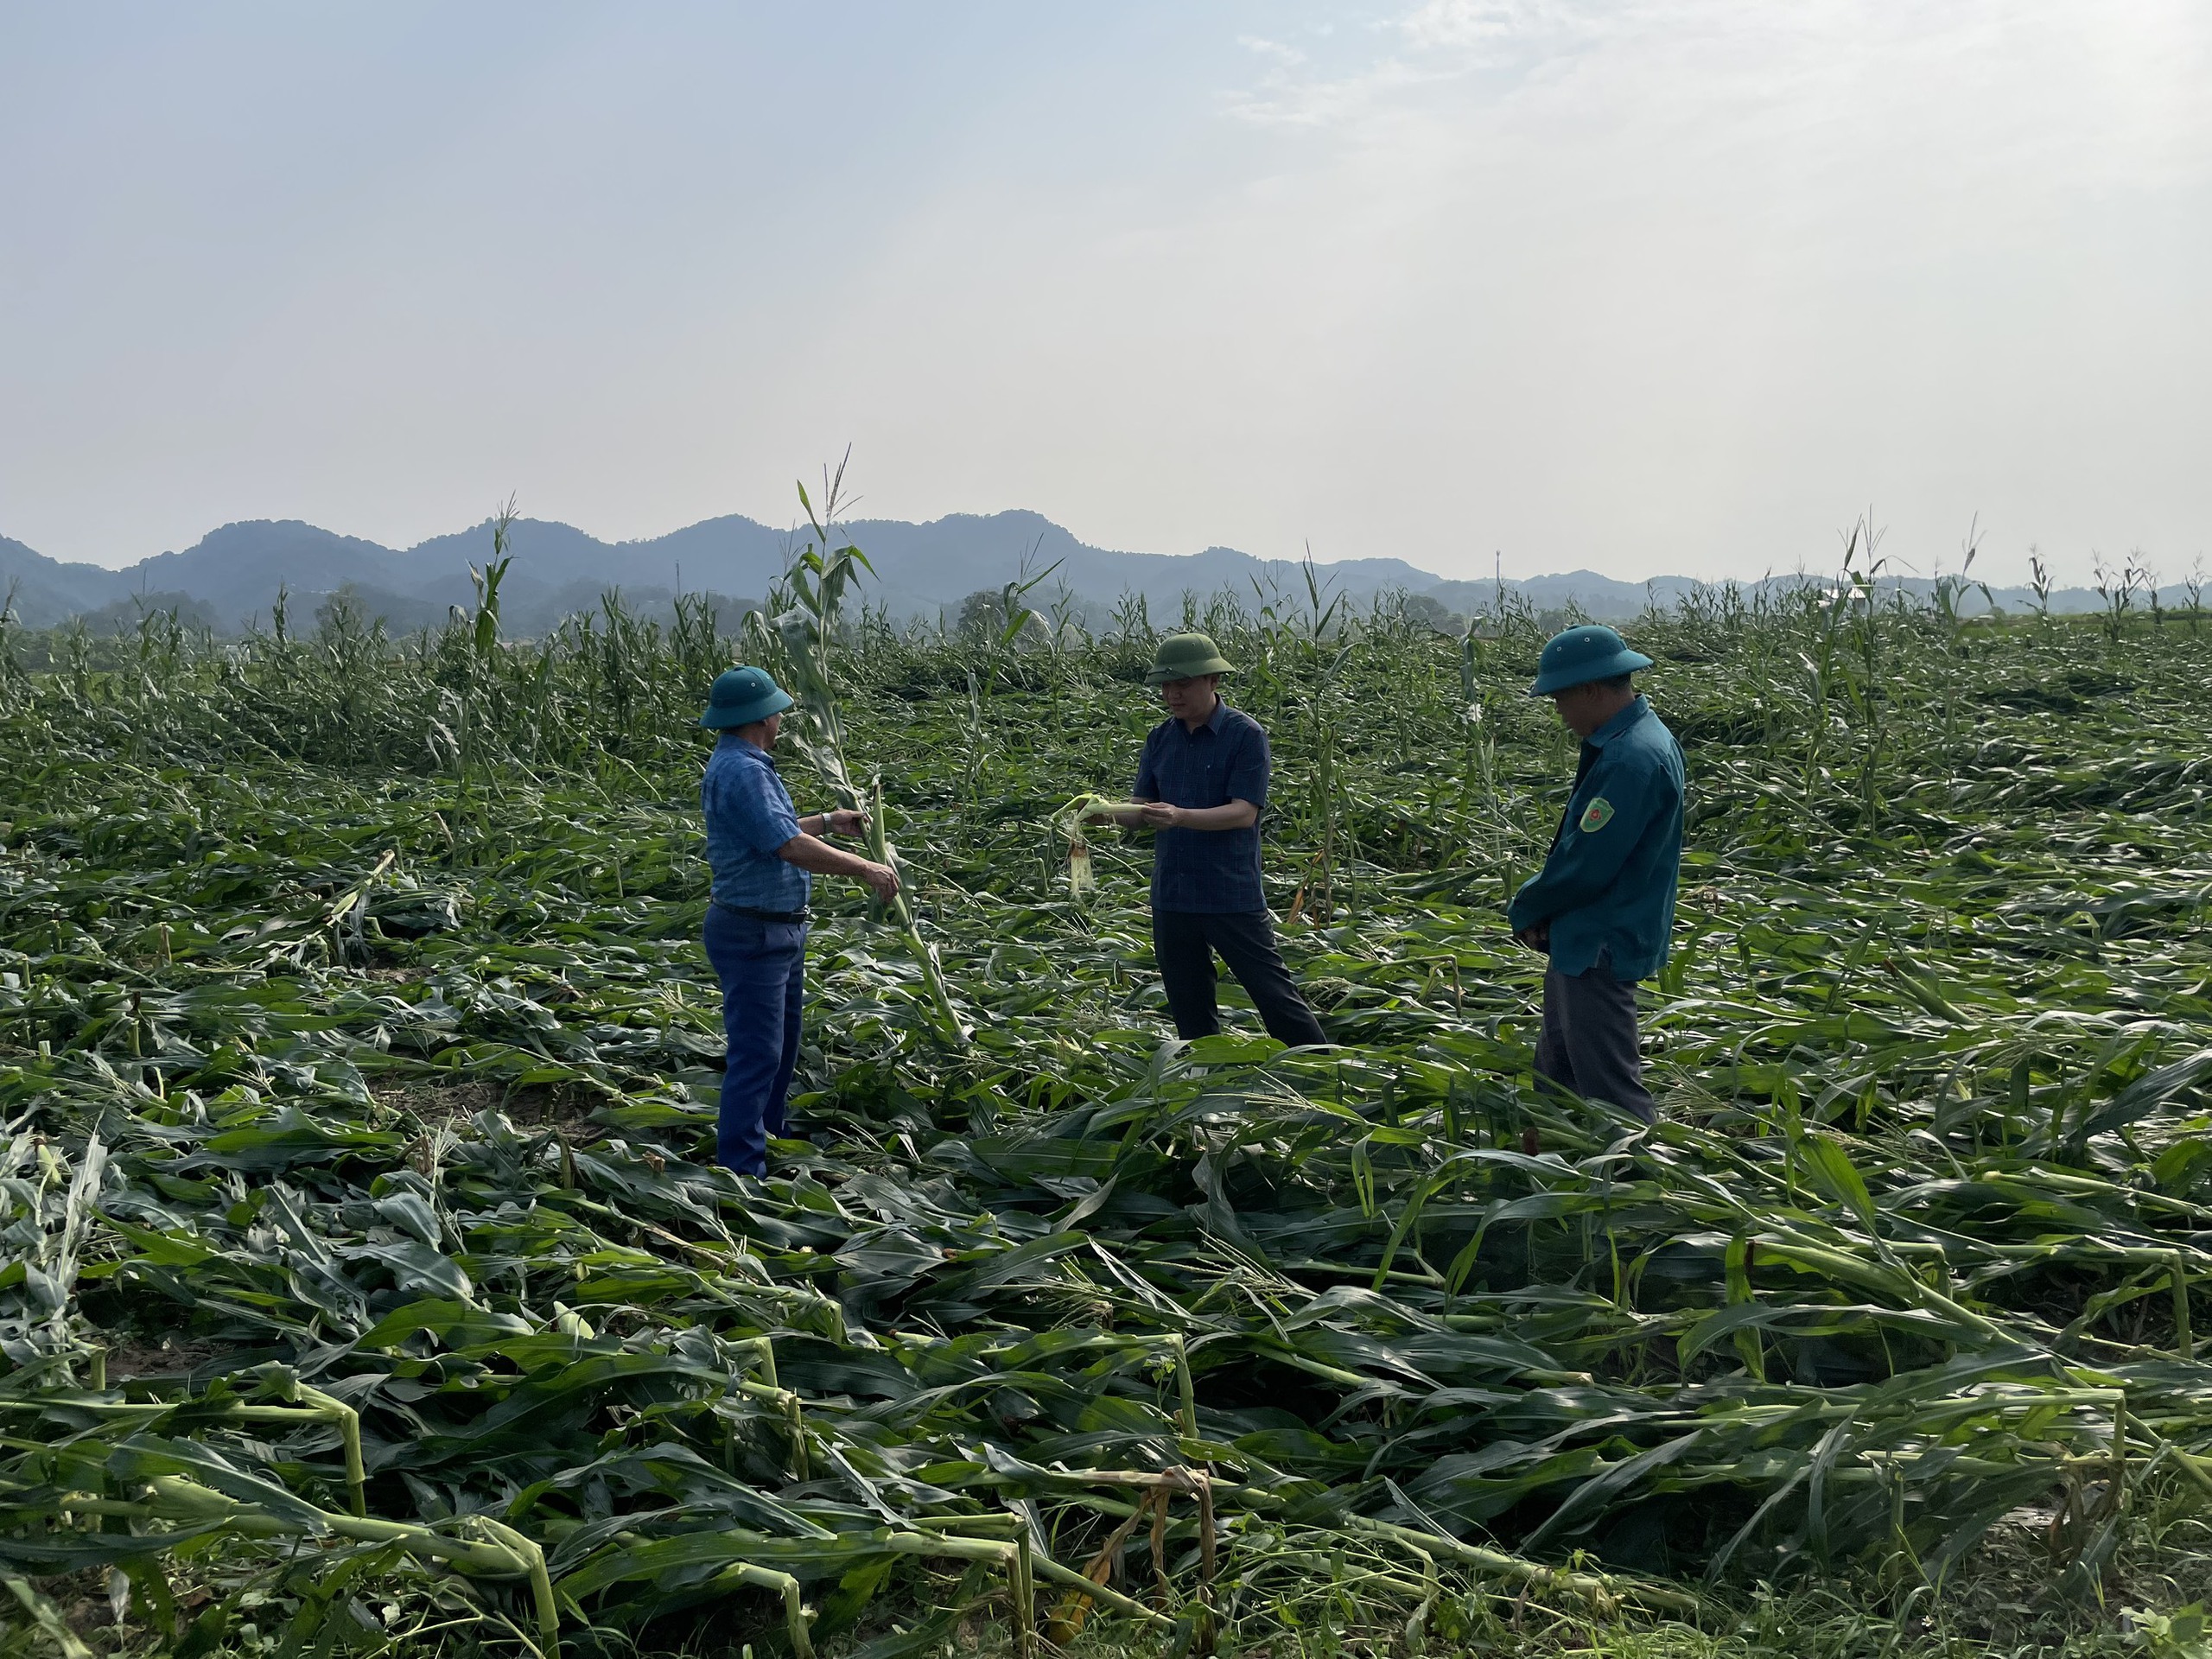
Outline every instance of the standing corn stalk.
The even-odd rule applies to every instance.
[[[797,487],[813,535],[810,543],[769,592],[766,624],[755,613],[746,624],[756,653],[780,656],[784,682],[804,717],[792,739],[839,804],[865,813],[867,842],[872,859],[905,873],[903,862],[888,839],[880,774],[870,778],[865,791],[855,781],[846,758],[846,733],[836,689],[832,658],[842,637],[845,592],[861,571],[874,574],[863,553],[849,543],[832,549],[830,527],[838,517],[844,463],[825,480],[824,504],[818,516],[803,483]],[[950,1001],[935,950],[920,935],[908,893],[903,887],[889,906],[921,968],[942,1027],[956,1043],[965,1044],[970,1033]]]
[[[1322,601],[1325,588],[1319,577],[1309,551],[1302,569],[1310,600],[1306,625],[1297,641],[1307,675],[1306,709],[1307,745],[1313,772],[1307,803],[1308,834],[1316,849],[1292,910],[1294,918],[1301,912],[1324,922],[1333,918],[1338,900],[1337,882],[1344,861],[1357,853],[1344,829],[1350,797],[1342,770],[1343,734],[1338,685],[1355,648],[1349,634],[1341,592]],[[1323,665],[1322,658],[1331,643],[1338,643],[1333,656]]]

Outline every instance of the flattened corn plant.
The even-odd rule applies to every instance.
[[[1287,949],[1339,1048],[1292,1056],[1253,1032],[1172,1044],[1144,931],[1145,838],[1088,831],[1096,892],[1068,892],[1065,804],[1125,787],[1150,708],[1143,613],[1098,640],[978,645],[836,615],[835,788],[869,775],[901,812],[915,906],[893,929],[824,882],[795,1141],[759,1183],[709,1167],[719,1041],[696,807],[700,690],[736,648],[694,614],[671,637],[620,612],[531,644],[477,626],[397,643],[335,617],[312,636],[6,641],[0,805],[0,1571],[29,1639],[72,1643],[64,1590],[102,1573],[132,1622],[188,1652],[282,1625],[291,1651],[627,1651],[714,1627],[772,1649],[931,1652],[978,1614],[1025,1647],[1110,1618],[1234,1647],[1289,1630],[1415,1646],[1463,1636],[1485,1600],[1685,1618],[1736,1585],[1878,1561],[1934,1582],[2011,1515],[2035,1513],[2055,1594],[2092,1592],[2144,1493],[2212,1492],[2212,1376],[2194,1356],[2212,1249],[2202,683],[2212,658],[2193,631],[1960,623],[1850,582],[1772,600],[1720,593],[1634,627],[1695,789],[1677,952],[1649,999],[1659,1127],[1540,1102],[1529,1087],[1537,963],[1504,939],[1498,905],[1542,855],[1572,749],[1520,695],[1541,633],[1511,612],[1442,639],[1389,605],[1314,631],[1216,606],[1210,620],[1276,723],[1280,813],[1329,840],[1268,848]],[[979,747],[1003,793],[970,798]],[[950,988],[974,1032],[949,1043]]]

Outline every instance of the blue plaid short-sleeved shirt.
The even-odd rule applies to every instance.
[[[811,875],[778,857],[778,849],[801,833],[792,800],[766,752],[732,732],[722,734],[706,766],[701,790],[714,900],[728,906],[791,913],[806,908],[810,896]]]
[[[1269,746],[1264,730],[1253,718],[1218,701],[1211,718],[1194,733],[1172,716],[1148,734],[1133,793],[1135,798],[1191,808],[1217,807],[1242,798],[1264,811],[1270,772]],[[1255,824],[1234,830],[1160,830],[1156,832],[1151,902],[1155,910],[1210,913],[1249,913],[1267,908],[1261,874],[1259,827]]]

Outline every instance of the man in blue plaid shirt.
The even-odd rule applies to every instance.
[[[1267,734],[1253,718],[1229,707],[1217,695],[1220,677],[1233,670],[1205,634],[1179,634],[1161,640],[1147,681],[1158,688],[1169,717],[1148,734],[1133,793],[1141,807],[1093,811],[1129,827],[1156,831],[1152,902],[1155,950],[1171,1014],[1183,1039],[1212,1035],[1219,1030],[1213,957],[1217,952],[1252,1000],[1269,1034],[1291,1046],[1325,1046],[1327,1039],[1283,963],[1276,944],[1261,879],[1259,818],[1266,803],[1271,766]]]
[[[839,874],[860,880],[887,900],[899,892],[899,877],[892,868],[829,845],[824,836],[859,834],[866,826],[865,816],[848,808],[799,816],[771,759],[784,715],[794,702],[763,669],[747,666],[728,670],[715,679],[699,724],[721,734],[702,774],[701,791],[711,886],[702,942],[722,987],[727,1052],[717,1128],[716,1161],[739,1173],[760,1176],[766,1173],[767,1141],[785,1135],[786,1102],[799,1051],[804,998],[804,951],[814,874]]]

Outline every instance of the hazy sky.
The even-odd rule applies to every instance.
[[[1137,550],[1399,555],[1446,575],[1561,570],[1738,575],[1827,561],[1840,528],[1871,503],[1902,561],[1928,571],[1980,514],[1987,574],[2019,581],[2031,541],[2069,577],[2138,546],[2170,577],[2212,548],[2212,6],[2202,1],[1686,0],[1066,5],[19,4],[0,0],[0,530],[56,556],[125,563],[235,518],[296,517],[399,545],[476,521],[512,491],[528,513],[632,537],[733,510],[785,522],[793,479],[851,443],[866,514],[909,518],[1028,505],[1094,542]]]

